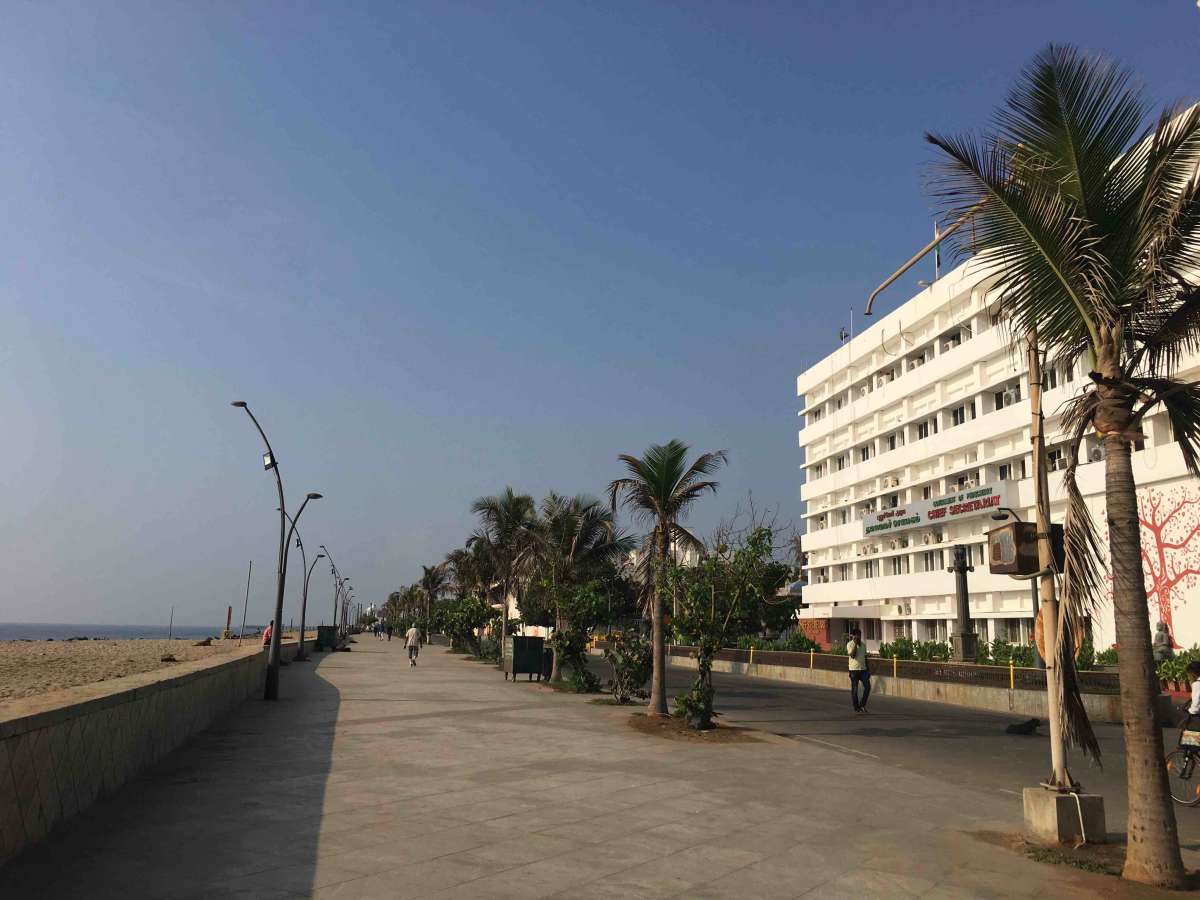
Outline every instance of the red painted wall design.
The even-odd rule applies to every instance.
[[[830,623],[828,619],[799,619],[799,626],[804,635],[820,645],[822,649],[829,649],[830,645],[829,633],[830,629]]]
[[[1138,500],[1144,574],[1152,628],[1156,621],[1164,621],[1170,628],[1171,634],[1175,636],[1174,613],[1184,605],[1184,590],[1200,581],[1200,541],[1195,540],[1200,531],[1200,490],[1190,484],[1164,490],[1149,488],[1139,492]]]

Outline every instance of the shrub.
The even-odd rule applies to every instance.
[[[846,643],[846,638],[839,638],[832,642],[830,648],[824,652],[834,655],[847,656]]]
[[[685,718],[690,726],[697,728],[702,728],[711,726],[712,706],[714,690],[704,679],[698,677],[693,682],[690,689],[685,693],[678,695],[675,699],[675,706],[676,714]]]
[[[599,692],[601,683],[599,678],[585,666],[583,667],[573,668],[570,678],[570,684],[576,693],[595,693]]]
[[[631,702],[633,698],[646,696],[645,686],[652,673],[652,645],[637,633],[619,637],[613,641],[612,646],[604,650],[604,657],[612,668],[613,676],[608,685],[617,703],[624,704]]]
[[[760,637],[744,636],[739,638],[736,645],[738,649],[748,650],[765,651],[806,652],[812,651],[822,652],[819,644],[809,638],[801,632],[794,632],[786,637],[775,640],[768,640]]]
[[[909,638],[901,636],[889,643],[885,643],[881,645],[880,652],[880,656],[890,659],[895,658],[903,660],[911,660],[916,658],[916,653],[914,642]]]
[[[1095,664],[1105,666],[1114,666],[1118,664],[1118,651],[1114,648],[1110,648],[1099,652],[1095,656]]]
[[[1096,656],[1093,643],[1090,639],[1086,639],[1081,642],[1076,659],[1076,667],[1078,671],[1086,671],[1094,668]]]

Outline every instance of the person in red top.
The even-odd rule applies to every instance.
[[[272,635],[274,620],[272,620],[264,631],[262,636],[263,638],[262,643],[263,647],[268,647],[270,643]]]

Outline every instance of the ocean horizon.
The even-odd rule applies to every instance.
[[[65,640],[71,638],[82,638],[110,640],[149,639],[166,639],[170,636],[182,639],[200,639],[219,636],[224,627],[201,626],[176,624],[172,627],[165,625],[127,625],[36,623],[0,623],[0,640]],[[247,623],[245,627],[246,633],[253,633],[261,629],[262,625]]]

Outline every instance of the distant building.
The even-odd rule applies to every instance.
[[[803,454],[806,583],[801,619],[805,632],[826,642],[859,625],[870,648],[901,635],[922,640],[948,640],[954,617],[954,579],[946,572],[952,544],[967,544],[975,570],[970,576],[970,610],[981,638],[1030,642],[1034,611],[1029,584],[987,572],[984,533],[999,524],[991,515],[1008,506],[1027,522],[1034,518],[1028,372],[1023,349],[1015,350],[991,314],[987,281],[967,276],[962,265],[799,375],[796,390],[802,402],[799,444]],[[1133,468],[1139,491],[1146,583],[1153,622],[1166,621],[1182,646],[1200,641],[1200,603],[1196,603],[1200,564],[1200,484],[1188,476],[1165,414],[1158,412],[1144,420],[1145,439],[1134,447]],[[1067,368],[1051,359],[1045,367],[1044,405],[1053,521],[1061,522],[1064,505],[1061,469],[1068,465],[1057,411],[1088,377],[1081,363]],[[1077,480],[1106,542],[1103,449],[1092,434],[1084,444]],[[1098,650],[1114,643],[1111,601],[1091,625]],[[1200,378],[1200,359],[1192,357],[1179,374],[1186,379]]]

